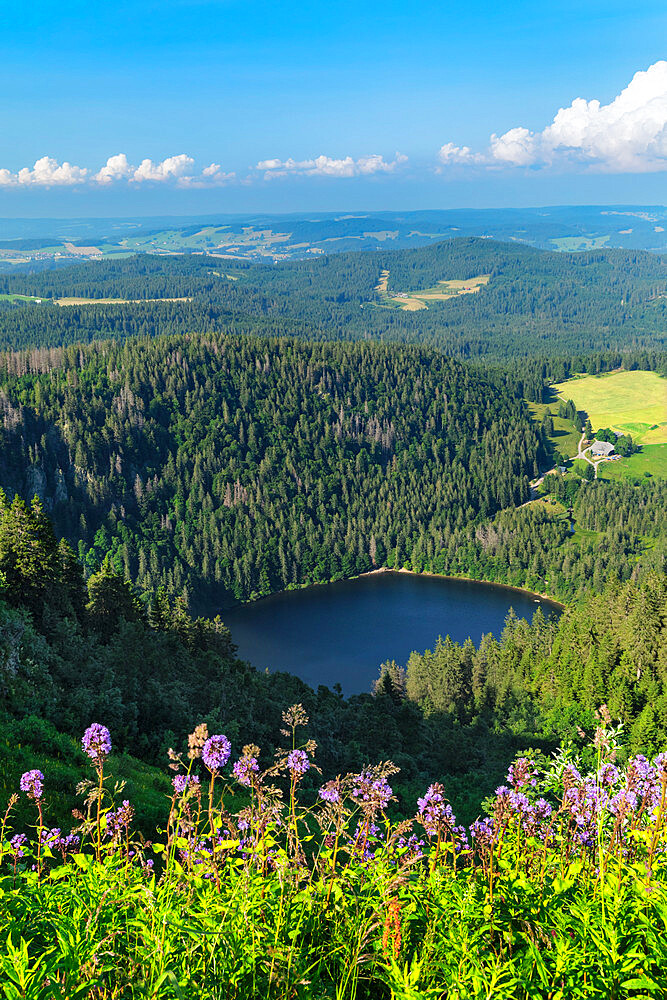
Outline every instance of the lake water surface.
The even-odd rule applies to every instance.
[[[483,633],[499,635],[510,607],[520,616],[530,619],[539,605],[545,614],[561,612],[559,606],[510,588],[462,580],[389,572],[278,594],[222,613],[242,657],[259,669],[282,670],[296,674],[315,688],[321,683],[330,687],[339,682],[347,695],[370,690],[383,660],[393,659],[404,666],[411,651],[432,648],[441,634],[462,643],[469,635],[477,645]]]

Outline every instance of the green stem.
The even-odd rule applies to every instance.
[[[97,833],[96,856],[98,863],[101,858],[101,808],[103,789],[103,764],[100,762],[98,766],[98,792],[96,808],[96,827]]]

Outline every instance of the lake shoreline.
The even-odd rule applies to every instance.
[[[422,573],[378,567],[354,577],[306,587],[295,587],[240,606],[225,614],[224,620],[238,648],[238,655],[259,669],[294,674],[314,688],[338,683],[347,695],[366,693],[377,678],[379,664],[391,660],[405,664],[414,650],[434,649],[439,635],[462,645],[470,638],[476,648],[486,634],[500,639],[512,608],[517,619],[531,622],[538,608],[546,620],[557,620],[563,612],[560,606],[524,590],[432,573]]]
[[[238,602],[217,612],[222,617],[228,612],[259,603],[264,600],[280,594],[294,593],[316,587],[324,587],[341,582],[345,582],[381,574],[394,573],[407,575],[473,583],[495,588],[509,590],[533,598],[536,603],[547,602],[562,610],[568,606],[549,595],[533,591],[513,585],[492,581],[482,580],[467,576],[459,576],[436,573],[429,571],[418,572],[404,568],[395,569],[383,566],[353,576],[320,582],[314,582],[297,585],[263,595],[253,599]]]
[[[564,610],[567,606],[549,595],[532,591],[513,585],[492,581],[481,580],[467,576],[457,576],[436,573],[429,571],[416,572],[405,568],[393,569],[386,567],[380,567],[346,579],[358,579],[368,576],[387,573],[398,573],[421,577],[428,577],[446,580],[453,580],[478,584],[513,591],[537,599],[539,603],[546,601]]]

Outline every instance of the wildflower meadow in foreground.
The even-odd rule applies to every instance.
[[[34,836],[10,829],[15,794],[2,817],[0,869],[0,998],[122,1000],[126,998],[281,998],[295,1000],[486,998],[509,1000],[667,997],[667,755],[633,757],[621,765],[617,731],[602,717],[587,755],[589,768],[568,748],[549,759],[533,752],[514,761],[483,815],[468,828],[457,822],[443,785],[435,782],[418,798],[414,819],[391,823],[395,766],[388,761],[320,783],[315,744],[300,735],[308,720],[300,705],[283,714],[288,746],[262,767],[260,749],[252,744],[236,750],[224,734],[210,735],[203,724],[190,736],[186,755],[171,750],[172,794],[166,801],[164,829],[155,841],[147,842],[133,830],[134,804],[110,787],[104,770],[113,745],[108,729],[93,722],[81,741],[91,765],[91,780],[80,786],[84,801],[72,831],[48,828],[49,776],[36,770],[25,772],[19,783],[35,814]]]

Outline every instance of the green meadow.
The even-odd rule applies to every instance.
[[[29,295],[9,293],[2,293],[0,296],[0,301],[19,302],[40,302],[47,301],[47,299]]]
[[[653,476],[661,478],[667,478],[667,444],[654,444],[652,445],[643,445],[641,451],[629,457],[610,462],[601,463],[598,470],[598,477],[607,480],[617,480],[643,476],[647,473]]]
[[[631,434],[635,443],[655,445],[667,443],[667,380],[653,371],[619,371],[597,376],[578,376],[554,386],[555,391],[564,399],[571,398],[579,410],[587,414],[594,429],[609,427],[621,434]]]
[[[536,423],[540,424],[546,413],[550,413],[553,419],[554,431],[550,438],[557,450],[567,457],[574,457],[577,453],[578,444],[581,435],[574,426],[572,421],[558,416],[559,400],[555,402],[545,403],[526,402],[528,409]]]

